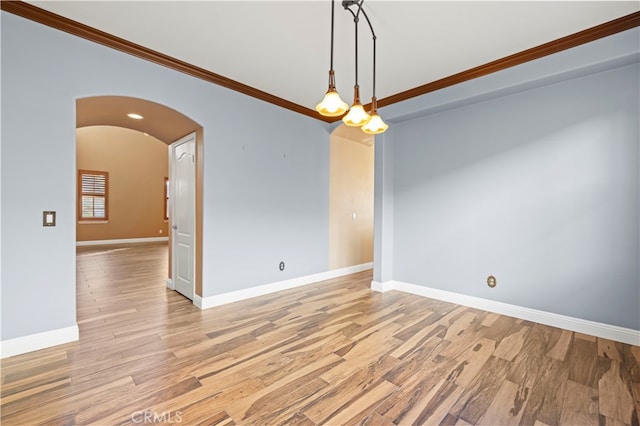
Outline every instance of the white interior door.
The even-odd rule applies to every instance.
[[[175,290],[192,300],[194,296],[195,244],[195,132],[171,144],[170,173],[170,217],[172,232],[172,277]]]

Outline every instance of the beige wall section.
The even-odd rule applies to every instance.
[[[329,265],[330,269],[335,269],[367,263],[373,261],[373,217],[374,195],[374,154],[373,139],[367,143],[359,142],[339,136],[334,133],[330,139],[330,246]]]
[[[109,223],[77,223],[77,241],[163,237],[168,236],[168,225],[164,218],[164,177],[168,177],[168,145],[151,136],[146,136],[141,132],[119,127],[107,126],[90,126],[76,129],[76,141],[77,169],[109,172]]]

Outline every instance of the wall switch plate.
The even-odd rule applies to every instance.
[[[48,227],[56,226],[56,212],[54,211],[43,211],[43,226]]]

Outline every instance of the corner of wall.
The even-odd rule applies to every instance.
[[[383,134],[376,136],[375,149],[374,206],[374,282],[385,282],[393,279],[393,262],[394,208],[394,147],[393,128]]]

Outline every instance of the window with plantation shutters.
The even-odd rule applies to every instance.
[[[108,219],[108,172],[81,170],[78,171],[78,219],[83,221],[92,220],[101,220],[103,221]]]

